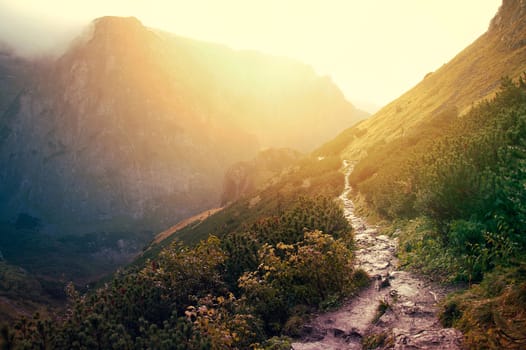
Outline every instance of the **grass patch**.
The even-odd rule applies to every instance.
[[[394,340],[391,334],[385,332],[381,332],[383,333],[371,334],[362,338],[362,345],[363,349],[376,349],[382,347],[387,348],[394,345]]]
[[[500,267],[485,275],[483,280],[480,284],[474,285],[469,289],[452,295],[444,302],[440,318],[444,326],[458,328],[464,333],[466,349],[526,349],[526,264],[524,262],[511,267]]]
[[[373,324],[376,324],[380,319],[391,307],[391,305],[385,300],[381,300],[378,305],[376,313],[372,321]]]
[[[399,232],[399,248],[397,254],[400,261],[400,265],[410,269],[441,283],[450,283],[466,279],[461,264],[456,257],[448,250],[443,245],[439,235],[435,231],[432,224],[426,219],[421,217],[416,219],[407,221]]]

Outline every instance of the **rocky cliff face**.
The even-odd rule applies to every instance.
[[[190,40],[146,28],[135,18],[104,17],[95,21],[62,57],[48,62],[31,62],[20,76],[23,85],[0,112],[0,221],[14,220],[22,213],[40,219],[45,228],[58,232],[90,232],[100,230],[147,229],[157,230],[204,209],[218,204],[222,177],[229,164],[252,157],[262,144],[291,144],[300,148],[308,148],[353,122],[360,115],[329,80],[317,77],[309,67],[294,62],[246,52],[235,52],[224,47]],[[320,136],[314,140],[307,137],[315,134]]]
[[[220,177],[225,165],[254,153],[257,145],[255,139],[242,132],[232,132],[232,140],[222,137],[215,127],[197,119],[195,115],[182,110],[185,106],[177,102],[177,95],[169,86],[170,82],[156,64],[155,51],[149,46],[156,44],[157,37],[133,19],[115,21],[111,19],[95,23],[92,35],[87,41],[80,43],[57,61],[41,67],[37,70],[38,76],[31,87],[17,97],[2,118],[8,125],[9,133],[4,137],[0,157],[1,195],[1,210],[3,218],[13,218],[23,211],[67,231],[127,228],[139,225],[147,228],[167,225],[175,218],[189,215],[217,200],[217,188],[220,184],[213,175]]]
[[[221,196],[221,207],[238,199],[243,196],[261,188],[267,181],[281,173],[282,171],[291,166],[301,158],[302,154],[295,150],[283,148],[284,149],[270,149],[260,152],[253,160],[240,162],[233,165],[226,172],[223,182],[223,192]]]

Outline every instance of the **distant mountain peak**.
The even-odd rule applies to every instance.
[[[97,50],[109,50],[110,52],[117,48],[128,52],[136,50],[140,47],[147,49],[152,38],[155,34],[147,28],[135,17],[128,17],[106,16],[93,20],[84,35],[81,42],[81,46],[86,43],[89,43],[90,47]]]
[[[92,21],[92,25],[94,26],[96,32],[104,33],[113,32],[131,32],[146,29],[143,25],[140,20],[135,17],[103,16]]]

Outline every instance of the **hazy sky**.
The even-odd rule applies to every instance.
[[[39,53],[50,48],[58,48],[81,31],[82,27],[94,18],[106,15],[136,16],[147,26],[159,28],[181,35],[225,44],[233,48],[246,48],[291,57],[312,65],[321,74],[330,75],[353,104],[372,112],[399,96],[420,81],[428,72],[436,70],[487,30],[490,21],[498,9],[502,0],[183,0],[0,0],[0,38],[12,44],[17,43],[24,53]]]

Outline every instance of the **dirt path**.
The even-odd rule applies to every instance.
[[[458,330],[442,328],[436,316],[437,302],[445,296],[446,292],[438,286],[432,285],[408,272],[397,269],[398,263],[395,254],[397,247],[397,239],[378,234],[377,229],[368,225],[365,221],[354,214],[354,205],[348,197],[351,190],[348,177],[354,166],[349,162],[344,160],[345,188],[340,198],[343,202],[345,215],[355,230],[355,240],[358,248],[356,252],[356,266],[365,270],[373,279],[371,286],[364,290],[337,310],[318,315],[304,328],[304,336],[301,341],[293,344],[293,350],[331,349],[335,350],[371,348],[361,345],[367,342],[378,345],[380,349],[460,349],[462,335]],[[383,313],[378,312],[380,304],[385,309]]]
[[[223,206],[218,208],[215,208],[204,211],[200,213],[189,218],[183,220],[179,222],[175,225],[160,233],[155,236],[153,243],[158,244],[172,235],[183,228],[197,221],[201,221],[214,214],[222,210]]]

